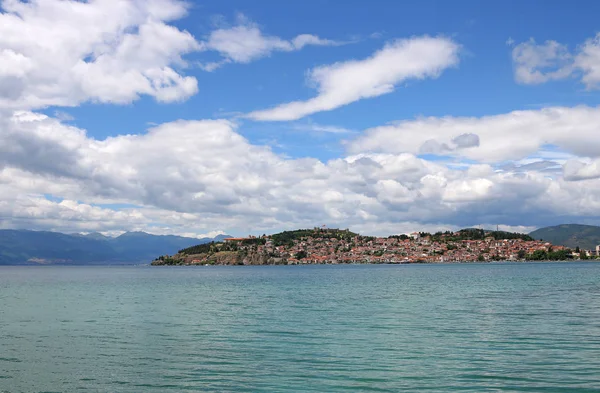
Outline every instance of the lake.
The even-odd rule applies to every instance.
[[[499,263],[493,264],[206,267],[0,267],[0,392],[398,392],[600,392],[600,263]]]

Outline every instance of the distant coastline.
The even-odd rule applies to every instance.
[[[203,264],[191,263],[171,264],[159,263],[152,261],[150,265],[146,264],[143,266],[162,267],[234,267],[271,266],[275,267],[280,266],[295,266],[299,267],[308,266],[388,266],[411,265],[462,265],[485,264],[508,264],[563,263],[577,263],[581,262],[588,263],[600,263],[600,259],[584,259],[549,260],[520,260],[512,261],[508,260],[492,261],[462,261],[440,262],[363,262],[341,263],[312,263],[290,264],[283,263],[275,264]]]
[[[383,237],[364,236],[343,229],[314,228],[289,231],[267,236],[224,239],[222,242],[212,242],[183,249],[174,255],[162,255],[152,262],[153,266],[170,265],[200,266],[211,265],[298,265],[321,264],[374,264],[463,263],[504,261],[508,262],[529,261],[557,261],[593,258],[598,256],[574,252],[569,248],[534,239],[525,234],[500,231],[486,231],[479,229],[466,229],[455,232],[442,232],[434,233],[416,232],[406,235]]]

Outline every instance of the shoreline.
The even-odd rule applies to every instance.
[[[467,261],[439,262],[435,261],[431,262],[411,262],[389,263],[371,263],[367,262],[363,263],[315,263],[293,264],[153,264],[147,264],[142,266],[161,267],[261,267],[268,266],[272,267],[285,266],[383,266],[406,265],[457,265],[478,264],[482,265],[493,264],[518,264],[541,263],[600,263],[600,259],[590,259],[586,260],[580,259],[575,260],[535,260],[513,261]]]

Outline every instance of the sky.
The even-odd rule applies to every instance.
[[[0,228],[115,234],[132,231],[200,237],[226,233],[237,236],[319,226],[346,228],[368,235],[391,235],[419,230],[432,231],[478,226],[525,232],[562,223],[600,224],[600,2],[594,1],[356,1],[296,1],[61,0],[0,1]]]

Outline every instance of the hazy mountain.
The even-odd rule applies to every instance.
[[[577,224],[565,224],[561,225],[544,227],[530,233],[530,236],[536,239],[542,239],[557,245],[561,245],[573,248],[579,247],[583,249],[595,249],[596,245],[600,245],[600,227],[598,226],[583,225]]]
[[[150,255],[154,256],[161,250],[170,250],[166,253],[176,253],[178,250],[189,247],[192,245],[211,242],[214,238],[205,238],[199,239],[168,235],[161,236],[153,235],[142,232],[128,232],[109,240],[109,244],[123,257],[127,259],[139,259],[143,254],[145,262],[149,259],[145,258]]]
[[[217,241],[230,236],[220,235],[216,238],[204,238],[200,239],[176,236],[163,236],[153,235],[142,232],[127,232],[115,238],[107,237],[98,233],[92,233],[87,235],[75,234],[66,234],[54,232],[19,230],[0,230],[0,264],[104,264],[127,264],[144,263],[153,259],[156,255],[173,254],[179,250],[193,245]]]

